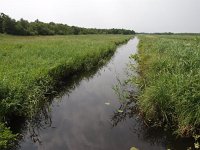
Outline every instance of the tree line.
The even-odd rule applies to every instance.
[[[45,23],[38,20],[38,19],[33,22],[30,22],[26,20],[22,19],[21,19],[17,21],[16,20],[11,18],[3,13],[0,13],[0,33],[6,34],[19,35],[70,35],[89,34],[135,34],[135,31],[131,30],[121,29],[104,29],[88,28],[84,28],[73,26],[69,26],[65,24],[51,22],[49,23]]]

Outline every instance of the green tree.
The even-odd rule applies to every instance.
[[[28,21],[21,19],[19,20],[21,21],[17,21],[15,27],[16,29],[15,34],[20,35],[31,35],[30,25]]]
[[[15,20],[10,18],[10,17],[2,13],[1,15],[2,19],[2,33],[13,34],[15,34],[15,27],[16,21]]]
[[[0,15],[0,33],[3,33],[3,21],[2,12]]]
[[[42,21],[37,20],[34,22],[29,22],[23,19],[21,19],[18,21],[16,21],[8,16],[2,13],[0,15],[0,33],[14,34],[17,35],[67,35],[72,34],[76,35],[81,34],[134,34],[136,33],[132,30],[118,29],[106,29],[86,28],[82,28],[74,26],[69,26],[65,24],[57,24],[52,22],[48,23],[40,22]]]

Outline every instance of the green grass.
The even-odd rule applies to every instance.
[[[0,35],[0,122],[3,122],[11,116],[17,116],[30,117],[34,115],[44,99],[46,94],[50,94],[55,92],[55,86],[59,86],[56,84],[65,77],[65,79],[75,74],[78,74],[83,71],[89,71],[100,64],[104,63],[107,57],[113,54],[117,45],[127,41],[132,36],[118,35],[87,35],[55,36],[18,36]],[[0,134],[4,132],[6,128],[5,129],[3,124],[0,128]],[[0,136],[0,145],[5,144],[5,143]],[[10,137],[13,137],[11,133],[9,132]]]
[[[137,56],[133,56],[139,61],[139,68],[140,76],[137,81],[139,85],[141,91],[138,98],[138,104],[141,111],[144,117],[151,122],[155,124],[162,124],[174,129],[176,134],[184,136],[189,135],[195,134],[199,134],[200,120],[200,36],[162,36],[150,35],[148,36],[143,35],[139,36],[140,41],[139,46],[139,52]]]
[[[14,113],[18,115],[24,115],[24,112],[31,113],[34,111],[35,107],[41,98],[45,93],[52,92],[54,86],[62,77],[90,69],[105,59],[107,55],[114,52],[117,45],[127,40],[132,36],[114,35],[102,35],[68,36],[53,36],[29,37],[9,36],[1,35],[0,38],[0,104],[0,112],[1,116],[10,115]]]
[[[1,123],[0,124],[0,149],[7,149],[11,148],[14,144],[14,143],[17,139],[17,134],[12,134],[12,133],[9,128],[5,127],[5,125]]]

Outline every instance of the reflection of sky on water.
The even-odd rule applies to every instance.
[[[136,116],[132,118],[134,110],[133,102],[120,103],[118,100],[119,98],[113,88],[121,79],[123,81],[126,77],[125,70],[129,61],[129,56],[137,51],[137,47],[138,39],[136,38],[131,40],[126,44],[119,47],[116,53],[109,63],[98,71],[97,73],[88,79],[84,79],[78,82],[72,91],[65,94],[60,98],[54,100],[50,107],[50,111],[45,112],[32,123],[30,122],[29,131],[25,130],[24,133],[24,140],[21,141],[20,146],[22,150],[28,149],[33,150],[37,149],[42,150],[68,150],[66,149],[73,150],[112,150],[110,149],[121,150],[130,149],[130,147],[134,146],[142,150],[161,150],[166,148],[161,137],[155,137],[145,131],[141,122]],[[37,142],[34,143],[30,136],[34,134],[33,138],[37,140],[37,137],[41,143]],[[117,109],[123,109],[123,113],[116,112]],[[40,128],[43,123],[47,127]],[[110,105],[105,105],[106,101],[110,103]],[[40,125],[37,127],[37,123]]]

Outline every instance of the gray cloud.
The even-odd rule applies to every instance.
[[[12,0],[0,0],[0,11],[5,13],[16,19],[23,18],[32,21],[38,19],[45,22],[50,22],[50,21],[85,27],[108,28],[122,28],[133,29],[139,32],[200,32],[200,0],[18,0],[20,1]]]

